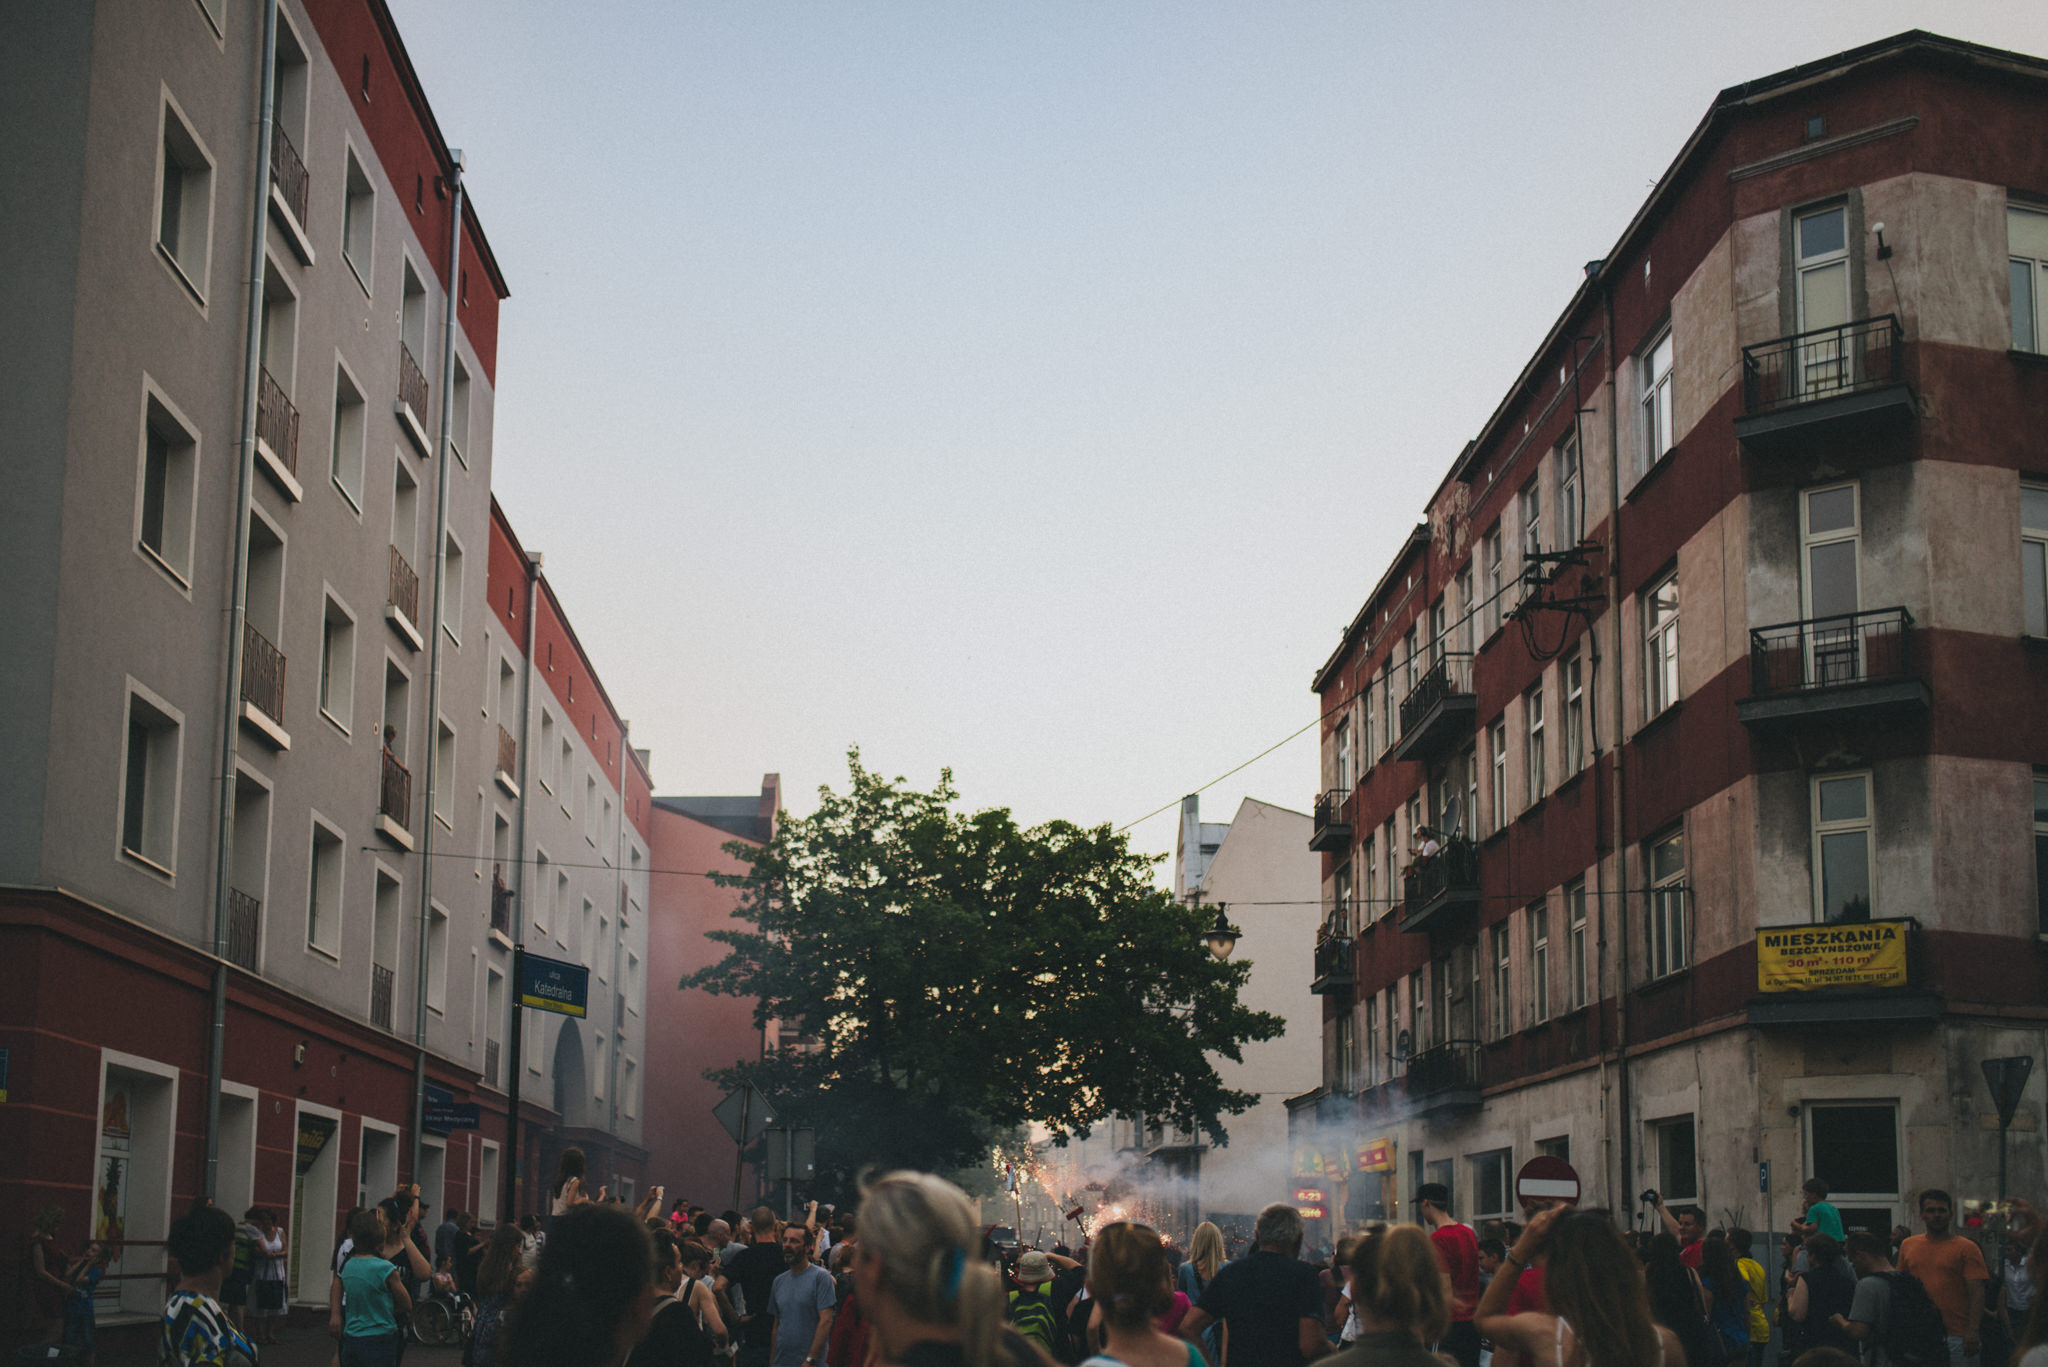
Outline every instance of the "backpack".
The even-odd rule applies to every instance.
[[[1008,1314],[1011,1325],[1018,1334],[1050,1352],[1054,1350],[1059,1327],[1049,1294],[1041,1289],[1013,1290],[1008,1293]]]
[[[1894,1271],[1883,1275],[1889,1289],[1889,1311],[1880,1344],[1892,1367],[1942,1367],[1949,1361],[1945,1325],[1940,1312],[1916,1276],[1908,1272]]]

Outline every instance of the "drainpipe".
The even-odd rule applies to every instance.
[[[426,1081],[428,954],[435,853],[439,720],[445,652],[443,627],[446,604],[446,559],[452,455],[452,388],[459,315],[464,156],[461,151],[451,148],[451,209],[443,351],[440,382],[442,397],[438,445],[439,459],[432,604],[429,629],[429,677],[424,778],[426,808],[422,837],[415,1017],[415,1090],[411,1157],[413,1181],[420,1180]]]
[[[609,1099],[609,1127],[612,1138],[616,1181],[619,1104],[617,1080],[620,1071],[619,1058],[626,1001],[620,969],[626,926],[626,902],[622,863],[624,847],[626,788],[626,757],[630,744],[630,723],[622,721],[618,761],[620,802],[618,811],[619,819],[614,833],[615,919],[611,984],[613,1000],[612,1042],[608,1054],[607,1092]]]
[[[222,720],[214,909],[212,991],[209,1037],[202,1192],[210,1200],[217,1197],[225,1033],[229,904],[240,713],[239,689],[247,611],[247,566],[253,487],[261,355],[264,275],[270,169],[274,128],[275,44],[278,0],[265,0],[262,23],[259,108],[256,153],[256,190],[252,209],[241,422],[227,625],[228,646]]]
[[[525,563],[528,587],[521,693],[518,788],[520,793],[515,812],[514,876],[511,920],[513,944],[509,992],[507,1140],[501,1176],[504,1188],[501,1222],[515,1221],[520,1180],[520,1116],[522,1075],[523,1013],[519,988],[523,979],[526,854],[526,819],[532,775],[530,740],[532,707],[534,626],[542,559],[538,553],[528,553]]]
[[[1618,1092],[1619,1179],[1613,1189],[1617,1209],[1628,1210],[1634,1166],[1633,1106],[1628,1052],[1628,990],[1631,947],[1626,836],[1624,762],[1626,747],[1623,672],[1620,573],[1622,543],[1620,529],[1621,498],[1618,393],[1614,370],[1622,362],[1614,341],[1612,287],[1602,267],[1603,326],[1611,347],[1607,377],[1610,466],[1610,520],[1607,581],[1608,617],[1615,627],[1616,660],[1610,672],[1615,726],[1612,748],[1611,852],[1615,869],[1618,947],[1615,970],[1617,1034],[1615,1045]]]

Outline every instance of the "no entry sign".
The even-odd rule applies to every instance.
[[[1526,1162],[1519,1170],[1516,1181],[1516,1197],[1519,1202],[1529,1204],[1539,1201],[1560,1201],[1575,1205],[1581,1197],[1581,1183],[1575,1170],[1567,1160],[1550,1155],[1539,1155]]]

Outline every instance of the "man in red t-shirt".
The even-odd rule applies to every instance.
[[[1440,1183],[1424,1183],[1416,1192],[1419,1216],[1448,1275],[1452,1294],[1452,1325],[1439,1346],[1463,1367],[1478,1367],[1481,1343],[1472,1317],[1480,1295],[1477,1236],[1470,1226],[1456,1221],[1449,1210],[1451,1197],[1448,1187]]]
[[[1680,1259],[1685,1266],[1696,1271],[1700,1269],[1703,1253],[1703,1242],[1706,1229],[1704,1212],[1692,1205],[1681,1206],[1674,1210],[1666,1206],[1660,1194],[1653,1192],[1655,1209],[1662,1219],[1668,1231],[1676,1237],[1680,1245]]]

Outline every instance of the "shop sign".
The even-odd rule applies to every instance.
[[[1852,924],[1779,927],[1762,930],[1757,937],[1758,991],[1766,993],[1849,987],[1902,988],[1908,983],[1906,952],[1908,921],[1894,920]]]
[[[1303,1146],[1295,1149],[1293,1157],[1293,1175],[1297,1178],[1314,1178],[1335,1172],[1338,1168],[1329,1162],[1321,1150],[1313,1146]]]
[[[1328,1218],[1328,1199],[1326,1190],[1321,1186],[1298,1185],[1292,1190],[1293,1201],[1304,1220],[1320,1220]]]
[[[1368,1140],[1359,1145],[1356,1154],[1357,1170],[1364,1173],[1382,1173],[1396,1171],[1396,1141],[1390,1137],[1382,1137]]]
[[[309,1171],[337,1130],[339,1123],[337,1119],[310,1112],[301,1112],[298,1117],[296,1165],[297,1175],[302,1177]]]

